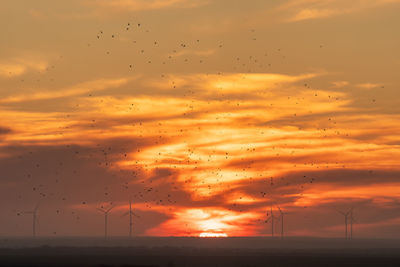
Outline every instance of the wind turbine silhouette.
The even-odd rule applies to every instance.
[[[108,220],[108,215],[110,211],[115,207],[113,206],[112,206],[107,209],[105,209],[102,205],[101,207],[96,209],[103,213],[104,213],[105,218],[104,225],[105,229],[104,230],[104,238],[107,238],[107,234]]]
[[[350,210],[350,215],[349,213],[350,217],[350,239],[354,238],[353,237],[353,222],[357,222],[356,221],[353,216],[353,212],[354,208],[352,207]]]
[[[281,210],[279,206],[278,207],[280,213],[280,217],[279,217],[281,221],[281,237],[283,240],[284,234],[284,215],[288,213],[285,213]]]
[[[23,213],[28,214],[32,214],[32,235],[34,239],[36,236],[36,227],[37,217],[37,213],[39,205],[40,204],[37,204],[34,209],[33,211],[26,211]]]
[[[129,237],[132,237],[133,230],[132,232],[133,224],[133,220],[132,215],[137,217],[140,218],[139,216],[135,214],[132,210],[132,202],[130,198],[129,201],[129,211],[123,214],[122,216],[126,216],[129,215]]]
[[[274,237],[274,219],[276,219],[279,217],[275,217],[273,214],[273,211],[271,206],[270,210],[271,214],[267,220],[264,222],[269,223],[267,222],[271,221],[271,236]],[[267,215],[268,217],[268,213],[267,211]]]
[[[341,212],[343,211],[337,210],[337,211],[344,216],[345,222],[345,239],[348,239],[348,218],[350,214],[352,211],[352,209],[350,209],[350,210],[346,212]]]

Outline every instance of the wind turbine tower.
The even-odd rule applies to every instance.
[[[270,210],[271,214],[267,220],[264,222],[269,223],[267,222],[271,221],[271,236],[274,237],[274,220],[278,218],[274,216],[273,211],[271,206]]]
[[[110,211],[115,207],[113,206],[112,206],[107,209],[106,210],[103,206],[99,208],[97,208],[97,209],[104,214],[104,238],[107,238],[108,234],[107,232],[108,228],[108,215]]]
[[[353,237],[353,222],[355,222],[355,220],[353,216],[353,207],[352,207],[349,212],[350,218],[350,239],[354,238]]]
[[[348,239],[348,218],[350,214],[351,210],[347,212],[337,211],[344,216],[345,222],[345,239]]]
[[[34,239],[36,236],[36,229],[37,217],[37,213],[39,205],[36,205],[36,206],[33,211],[27,211],[23,213],[28,214],[32,214],[32,235]]]
[[[129,220],[130,218],[129,225],[129,237],[132,237],[132,228],[133,224],[132,215],[132,202],[130,198],[129,203]]]
[[[123,214],[122,216],[126,216],[129,215],[129,237],[132,237],[133,231],[133,218],[132,216],[140,217],[134,213],[132,209],[132,202],[130,198],[129,203],[129,211]]]
[[[278,207],[280,213],[280,217],[279,217],[281,221],[281,237],[283,240],[284,234],[284,215],[287,213],[285,213],[281,210],[279,206]]]

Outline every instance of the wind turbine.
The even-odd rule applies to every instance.
[[[37,204],[34,209],[33,211],[26,211],[23,213],[28,214],[32,214],[32,235],[34,239],[36,236],[36,227],[37,217],[37,213],[39,205],[40,204]]]
[[[281,237],[283,240],[284,234],[284,215],[288,213],[285,213],[281,210],[279,206],[278,207],[280,213],[280,217],[279,217],[281,221]]]
[[[345,239],[348,239],[348,218],[350,214],[350,212],[353,210],[346,211],[348,212],[343,212],[339,210],[337,211],[344,216],[345,222]]]
[[[268,223],[271,219],[271,236],[274,237],[274,219],[276,219],[279,217],[275,217],[273,214],[273,211],[271,206],[270,210],[271,214],[267,220],[264,222]],[[267,214],[268,216],[268,213]]]
[[[129,237],[132,237],[133,230],[132,232],[133,224],[133,220],[132,215],[133,215],[139,218],[139,216],[135,214],[132,210],[132,202],[130,198],[129,201],[129,211],[123,214],[122,216],[126,216],[129,215]]]
[[[107,234],[108,220],[108,215],[110,211],[115,207],[113,206],[112,206],[107,209],[105,209],[102,205],[101,207],[96,209],[103,213],[104,213],[105,218],[104,227],[105,227],[104,232],[104,238],[107,238]]]
[[[350,215],[349,213],[350,217],[350,239],[354,238],[353,237],[353,222],[355,222],[355,220],[353,216],[353,208],[354,210],[353,206],[350,210]]]

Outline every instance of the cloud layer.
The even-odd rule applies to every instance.
[[[0,235],[30,235],[31,218],[24,213],[39,204],[38,232],[42,235],[102,235],[103,216],[96,208],[114,206],[110,218],[110,235],[128,234],[128,220],[123,215],[129,208],[129,198],[133,202],[135,235],[220,236],[269,235],[272,227],[266,221],[273,213],[278,217],[280,209],[286,212],[285,230],[288,235],[343,236],[343,219],[337,210],[345,211],[353,207],[357,221],[355,234],[365,237],[399,237],[393,229],[399,222],[399,191],[400,125],[398,88],[399,84],[397,57],[399,40],[388,25],[398,25],[398,17],[392,14],[397,1],[286,1],[282,3],[255,1],[251,3],[225,1],[98,1],[43,2],[43,6],[18,6],[12,1],[7,1],[7,6],[14,9],[13,15],[2,13],[0,19],[8,38],[0,44],[0,116],[0,203],[5,204],[4,215],[0,217]],[[368,12],[381,19],[371,22],[364,17]],[[359,22],[348,24],[348,18]]]

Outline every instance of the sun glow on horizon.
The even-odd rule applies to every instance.
[[[227,237],[229,236],[225,233],[221,233],[209,232],[204,232],[200,234],[199,237],[204,238],[220,238]]]

